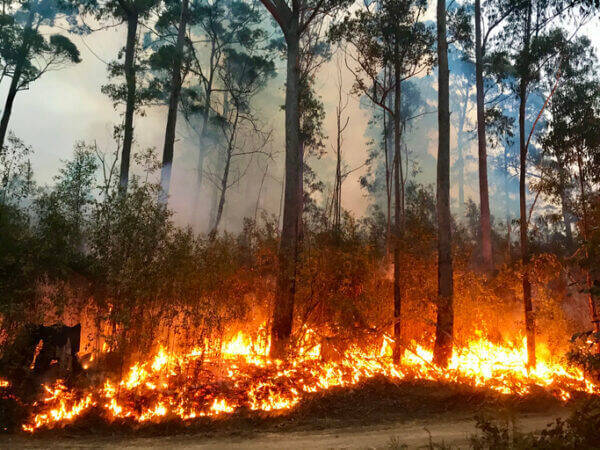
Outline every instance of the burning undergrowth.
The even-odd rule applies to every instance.
[[[152,357],[134,363],[120,376],[98,376],[93,360],[87,368],[89,384],[83,387],[67,387],[62,380],[43,386],[43,396],[31,405],[31,414],[21,426],[24,431],[32,433],[40,430],[76,426],[95,417],[103,423],[136,428],[154,424],[191,424],[237,417],[273,417],[292,414],[310,406],[324,407],[314,400],[341,389],[361,389],[375,380],[391,385],[418,382],[450,383],[471,390],[471,396],[479,389],[517,398],[543,394],[564,402],[580,394],[594,394],[600,391],[580,370],[551,359],[540,360],[535,370],[526,371],[526,352],[524,343],[496,345],[483,338],[473,341],[466,347],[456,348],[449,369],[442,370],[433,365],[431,352],[415,343],[407,346],[401,365],[393,365],[391,358],[391,342],[385,337],[378,348],[362,349],[356,346],[349,347],[341,359],[325,361],[322,357],[322,348],[312,330],[307,330],[303,342],[296,355],[286,362],[267,359],[268,343],[264,338],[257,342],[240,331],[224,343],[218,355],[207,354],[203,349],[193,349],[188,352],[170,352],[161,347]],[[95,362],[100,366],[102,357]]]
[[[83,371],[78,376],[34,376],[39,361],[53,362],[52,354],[18,365],[23,376],[0,375],[13,383],[0,389],[5,398],[15,393],[22,384],[33,392],[28,396],[10,397],[0,408],[9,408],[0,417],[8,417],[18,429],[32,434],[51,429],[83,427],[95,420],[115,430],[121,427],[133,429],[177,423],[191,427],[200,424],[296,417],[304,411],[324,411],[331,416],[332,396],[359,395],[369,383],[381,382],[387,391],[406,396],[416,383],[427,383],[432,393],[436,386],[456,386],[477,397],[480,390],[502,397],[531,398],[541,392],[563,402],[583,393],[597,393],[597,387],[578,369],[563,361],[569,336],[588,327],[584,301],[568,287],[559,259],[544,254],[533,257],[531,270],[538,339],[538,364],[534,370],[527,372],[520,295],[520,264],[509,260],[488,277],[470,269],[470,250],[455,256],[455,300],[454,355],[447,370],[433,366],[431,348],[434,337],[437,286],[434,229],[410,218],[402,254],[402,339],[405,351],[401,364],[392,364],[392,349],[393,293],[388,260],[380,238],[385,230],[375,223],[347,222],[342,233],[335,236],[308,225],[298,271],[294,316],[293,356],[286,363],[269,360],[266,321],[272,314],[278,259],[276,225],[250,223],[240,236],[224,235],[210,240],[176,228],[151,207],[150,196],[140,196],[141,209],[133,192],[113,205],[124,222],[97,219],[92,225],[90,263],[83,275],[53,279],[40,275],[18,305],[2,315],[2,358],[10,356],[8,350],[19,330],[31,324],[81,324],[81,346],[78,355]],[[385,395],[375,395],[377,402],[358,400],[373,411],[386,401]],[[397,406],[413,414],[420,403]],[[469,243],[469,233],[458,228],[456,234]],[[434,202],[412,202],[415,209]],[[150,212],[140,218],[133,212],[142,210]],[[445,408],[437,400],[429,403]]]

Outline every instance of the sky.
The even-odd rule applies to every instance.
[[[115,146],[111,138],[113,125],[121,122],[122,107],[115,110],[110,99],[99,91],[107,81],[107,62],[113,60],[124,42],[125,30],[122,26],[84,36],[72,36],[81,53],[82,62],[47,74],[17,95],[9,127],[16,135],[33,148],[32,163],[36,179],[42,185],[51,183],[63,161],[71,156],[73,146],[76,141],[96,142],[101,150],[111,153]],[[279,74],[260,95],[256,105],[266,125],[274,130],[271,146],[275,157],[269,164],[269,174],[262,189],[260,207],[278,215],[283,175],[283,113],[279,105],[283,104],[284,90],[283,81],[284,61],[277,61]],[[193,194],[195,147],[184,127],[178,127],[178,139],[176,143],[172,193],[170,204],[175,210],[177,220],[184,224],[189,219]],[[335,136],[335,107],[337,103],[337,69],[333,61],[324,65],[318,74],[316,88],[326,106],[325,133],[329,138],[326,148],[327,152],[321,160],[312,162],[325,184],[331,186],[334,172],[334,155],[331,145]],[[368,127],[371,112],[360,103],[358,98],[350,95],[348,111],[349,124],[344,135],[344,159],[348,168],[352,169],[363,165],[367,155]],[[255,168],[255,174],[232,189],[224,216],[225,228],[236,229],[244,215],[252,215],[257,201],[259,186],[257,180],[260,170]],[[136,150],[155,146],[159,155],[162,148],[167,111],[166,107],[146,108],[146,117],[135,117]],[[369,201],[364,190],[360,187],[359,180],[366,170],[362,168],[351,173],[343,184],[342,202],[344,207],[357,215],[365,214]],[[596,20],[580,31],[591,38],[597,50],[600,49],[600,23]],[[421,130],[429,139],[428,153],[435,158],[437,130]],[[343,69],[343,91],[349,92],[352,82],[352,74]],[[0,87],[0,97],[5,98],[8,83],[6,79]],[[478,194],[475,186],[467,190],[467,195],[476,199]],[[475,154],[472,141],[470,151]],[[455,145],[455,132],[451,149]]]

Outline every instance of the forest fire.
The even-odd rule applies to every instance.
[[[600,448],[600,43],[597,31],[600,1],[300,0],[160,0],[74,1],[8,0],[0,12],[0,58],[3,105],[0,121],[0,448],[38,447],[68,447],[137,446],[125,440],[150,433],[143,447],[172,447],[171,432],[224,445],[232,431],[243,448]],[[347,442],[331,439],[333,429],[348,430]],[[516,421],[540,413],[526,428]],[[65,77],[57,73],[78,64],[80,68]]]
[[[209,358],[196,348],[186,354],[172,353],[161,347],[152,358],[134,364],[120,380],[106,379],[101,385],[81,391],[68,389],[60,379],[52,386],[44,386],[46,396],[34,405],[35,415],[21,428],[32,433],[39,429],[65,426],[93,408],[108,421],[128,421],[132,423],[158,422],[171,419],[190,420],[201,417],[219,417],[241,410],[264,412],[289,410],[299,403],[304,395],[326,390],[333,387],[348,387],[376,376],[383,376],[393,381],[407,378],[455,382],[475,387],[485,387],[503,394],[527,395],[535,385],[543,388],[562,400],[568,400],[573,392],[600,393],[600,388],[585,377],[582,371],[543,357],[542,348],[536,370],[526,370],[527,352],[524,340],[514,344],[498,345],[480,337],[461,349],[456,347],[448,369],[440,369],[432,364],[432,352],[418,345],[408,346],[401,365],[392,364],[391,340],[385,337],[380,347],[367,350],[351,347],[340,361],[322,361],[320,345],[302,348],[289,362],[273,361],[267,358],[269,344],[263,339],[258,342],[239,331],[233,338],[223,344],[219,357]],[[310,329],[307,335],[315,335]]]

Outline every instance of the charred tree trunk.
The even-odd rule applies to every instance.
[[[279,254],[279,268],[271,333],[271,342],[270,357],[282,359],[286,356],[292,331],[297,263],[299,254],[299,241],[300,233],[299,226],[302,215],[299,191],[300,191],[303,157],[300,142],[299,97],[299,64],[300,34],[298,14],[295,10],[285,33],[287,48],[287,65],[285,111],[286,144],[285,165],[285,186],[283,220]]]
[[[177,116],[178,112],[179,99],[182,85],[182,68],[184,48],[185,34],[187,25],[188,5],[188,0],[182,0],[180,18],[175,50],[175,62],[172,70],[171,87],[163,153],[161,176],[160,184],[161,188],[159,199],[165,205],[168,201],[173,158]]]
[[[438,79],[438,134],[437,187],[438,256],[438,296],[436,334],[434,349],[434,363],[442,367],[447,367],[452,354],[453,344],[453,283],[451,241],[450,188],[449,176],[450,160],[450,123],[449,100],[449,87],[448,48],[446,32],[446,0],[437,0],[437,48],[439,72]]]
[[[4,153],[4,144],[6,137],[9,122],[15,98],[18,91],[19,82],[22,72],[23,64],[18,62],[9,87],[1,120],[0,123],[0,151]]]
[[[120,168],[120,180],[119,184],[121,192],[126,192],[128,184],[131,151],[133,140],[133,121],[136,105],[136,82],[135,53],[137,41],[137,30],[139,17],[136,10],[133,9],[127,12],[127,35],[126,39],[124,67],[126,82],[126,105],[123,136],[123,144]]]
[[[532,13],[530,4],[527,10],[527,15],[524,34],[524,44],[523,51],[525,59],[523,65],[525,73],[522,73],[519,88],[519,98],[520,102],[519,109],[520,155],[520,179],[519,186],[520,208],[520,233],[521,255],[523,269],[522,279],[524,312],[527,343],[527,349],[528,359],[527,364],[528,368],[535,368],[536,364],[535,337],[535,323],[532,305],[531,292],[531,287],[529,276],[528,221],[526,203],[526,174],[527,152],[525,122],[526,114],[527,91],[529,76],[529,51],[531,28],[531,17]]]
[[[475,0],[475,11],[476,45],[475,51],[476,61],[476,92],[477,114],[478,148],[479,189],[480,193],[480,218],[481,240],[481,248],[483,265],[485,270],[489,272],[493,268],[491,238],[491,225],[488,188],[487,167],[487,157],[486,140],[484,98],[483,65],[482,33],[481,28],[481,0]]]

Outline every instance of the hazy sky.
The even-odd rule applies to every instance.
[[[74,142],[79,140],[96,141],[100,147],[108,152],[115,148],[111,138],[113,124],[121,122],[120,107],[116,112],[109,98],[100,92],[100,87],[107,82],[107,68],[105,63],[113,59],[124,42],[124,26],[96,33],[86,37],[73,37],[81,52],[83,62],[46,75],[17,95],[9,128],[35,150],[32,161],[37,180],[42,184],[50,183],[63,160],[70,157]],[[266,123],[273,128],[273,149],[278,152],[275,162],[270,163],[270,175],[262,194],[270,199],[261,205],[276,214],[281,190],[283,143],[283,113],[279,107],[283,102],[283,73],[261,94],[260,111]],[[172,205],[180,212],[183,222],[193,187],[194,146],[181,135],[176,144],[173,180]],[[344,137],[344,156],[349,169],[362,165],[366,156],[367,128],[370,112],[359,104],[357,98],[349,98],[349,125]],[[167,108],[148,108],[146,117],[135,119],[136,149],[154,146],[161,153]],[[321,69],[316,88],[322,97],[326,108],[325,131],[332,140],[335,136],[336,76],[335,63],[329,63]],[[368,200],[357,182],[365,170],[357,170],[346,179],[343,189],[343,206],[358,214],[364,213]],[[249,213],[247,203],[255,204],[258,187],[241,183],[237,190],[232,191],[231,204],[225,214],[225,220]],[[334,154],[328,142],[328,153],[323,160],[313,163],[326,183],[332,183]],[[600,28],[596,20],[582,31],[592,38],[597,49],[600,43]],[[428,153],[435,155],[436,130],[427,130],[431,139]],[[344,90],[349,90],[352,81],[350,72],[344,71]],[[6,80],[0,88],[3,103],[7,87]],[[278,69],[283,72],[284,62],[278,61]],[[466,194],[474,196],[478,193],[472,189]],[[256,193],[249,194],[248,189],[255,189]]]

